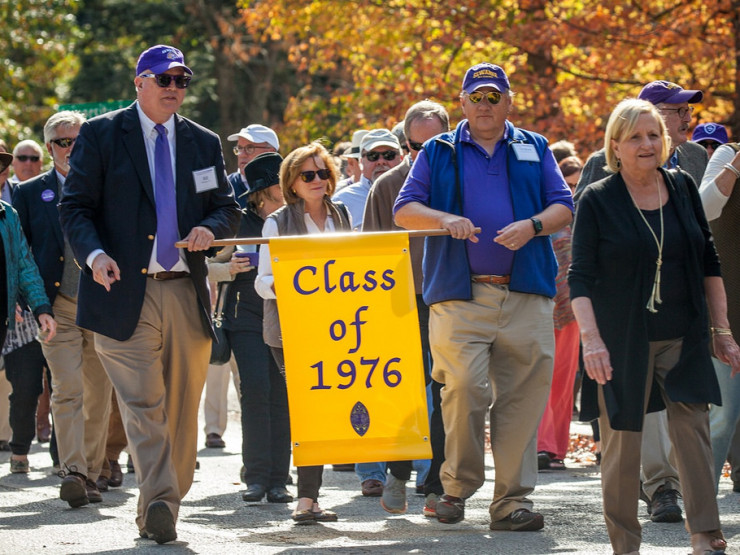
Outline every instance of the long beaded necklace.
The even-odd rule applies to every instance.
[[[658,250],[658,254],[656,262],[656,270],[652,292],[648,300],[646,307],[651,313],[657,313],[658,311],[655,305],[662,303],[660,292],[662,258],[662,254],[664,238],[664,223],[662,206],[662,198],[659,180],[659,173],[656,177],[656,184],[658,192],[660,221],[660,238],[659,240],[655,232],[648,222],[643,212],[638,206],[628,187],[627,189],[634,206],[652,235]]]

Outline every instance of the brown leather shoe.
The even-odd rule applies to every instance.
[[[369,479],[362,482],[362,495],[369,497],[378,497],[382,496],[383,492],[383,483],[378,480],[373,479]]]
[[[162,501],[154,501],[149,506],[146,513],[145,522],[145,529],[148,534],[149,538],[155,540],[158,544],[162,544],[174,541],[177,537],[173,515],[166,504]]]
[[[73,508],[84,506],[90,502],[87,494],[85,477],[76,473],[74,474],[69,474],[63,478],[60,489],[60,498],[68,503]]]
[[[99,492],[107,492],[109,489],[109,479],[103,476],[99,476],[95,483],[96,486]]]
[[[111,487],[121,487],[123,480],[123,475],[121,467],[117,460],[109,460],[110,470],[111,475],[108,479],[108,485]]]
[[[97,503],[102,502],[102,496],[95,482],[89,479],[86,479],[85,484],[86,491],[89,502],[93,503]]]
[[[219,434],[213,433],[206,434],[207,435],[205,444],[207,448],[225,448],[225,442]]]

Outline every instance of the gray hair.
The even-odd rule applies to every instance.
[[[63,126],[77,127],[82,125],[87,120],[82,112],[65,110],[53,114],[47,121],[44,127],[44,142],[48,143],[55,138],[56,129]]]
[[[441,104],[428,100],[423,100],[412,105],[407,111],[404,120],[404,132],[407,138],[409,135],[411,123],[421,120],[437,118],[446,132],[450,129],[449,118],[447,111]]]
[[[39,156],[43,159],[44,153],[41,146],[35,141],[30,139],[26,139],[21,141],[14,146],[13,153],[14,157],[17,156],[19,151],[24,148],[29,147],[35,150]]]
[[[405,125],[403,121],[396,123],[392,129],[391,128],[391,133],[396,136],[402,148],[404,147],[406,139],[405,132]]]

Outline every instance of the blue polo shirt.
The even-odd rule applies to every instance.
[[[464,170],[463,199],[463,214],[482,230],[477,243],[465,242],[471,273],[506,275],[511,273],[515,253],[493,241],[499,230],[514,221],[511,187],[516,187],[516,183],[509,184],[507,165],[507,154],[508,130],[496,145],[492,157],[472,139],[467,120],[460,125],[460,143]],[[418,202],[425,205],[430,205],[430,167],[426,152],[421,150],[395,203],[394,212],[409,202]],[[548,147],[542,164],[545,206],[555,203],[561,203],[572,209],[572,198],[552,153]]]

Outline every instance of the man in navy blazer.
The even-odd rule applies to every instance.
[[[13,203],[44,283],[46,293],[53,306],[58,325],[56,337],[41,345],[51,374],[52,390],[51,401],[60,463],[65,473],[60,490],[60,497],[74,507],[102,501],[96,482],[102,470],[105,453],[111,392],[111,384],[94,348],[93,332],[76,325],[77,295],[80,270],[74,261],[71,250],[62,233],[57,206],[61,187],[69,171],[69,156],[85,118],[80,112],[62,111],[51,116],[44,126],[44,141],[55,165],[50,171],[16,186],[13,193]]]
[[[82,126],[70,160],[71,169],[64,186],[60,209],[61,224],[82,269],[79,287],[78,324],[95,332],[95,347],[115,388],[137,476],[140,494],[136,519],[140,535],[164,544],[177,538],[175,526],[181,500],[192,484],[197,448],[197,412],[207,370],[211,343],[210,303],[205,256],[215,239],[234,236],[241,215],[226,177],[220,141],[214,133],[177,114],[192,75],[179,49],[159,44],[144,51],[138,59],[135,80],[137,100],[131,107],[91,119]],[[188,247],[175,250],[174,243],[181,236]]]

